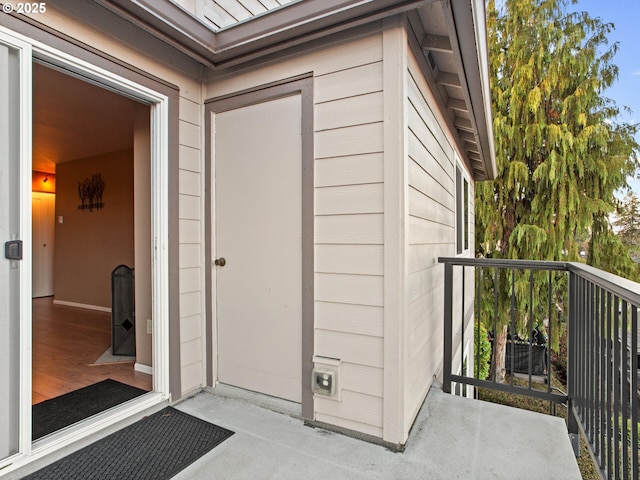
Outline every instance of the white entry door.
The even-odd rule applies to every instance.
[[[30,103],[31,81],[31,54],[29,46],[0,32],[0,253],[0,386],[0,468],[4,459],[19,453],[30,440],[30,435],[25,433],[25,426],[30,429],[30,380],[21,372],[26,371],[30,376],[30,368],[25,352],[30,348],[31,284],[30,256],[31,228],[30,206],[31,196],[31,107]]]
[[[213,252],[221,265],[216,266],[217,354],[218,380],[223,383],[297,402],[301,402],[302,272],[302,232],[301,181],[302,177],[301,112],[301,95],[293,95],[215,114],[214,127],[215,229]]]
[[[54,260],[55,198],[55,194],[50,193],[32,192],[33,244],[33,298],[40,297],[50,296],[54,295],[53,284],[54,273],[53,266]]]

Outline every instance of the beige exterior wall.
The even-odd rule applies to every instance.
[[[456,167],[461,168],[469,183],[469,249],[459,255],[472,257],[474,253],[473,182],[456,149],[455,141],[439,108],[433,93],[423,74],[419,62],[409,47],[407,77],[407,115],[408,142],[407,161],[408,177],[407,298],[407,310],[405,332],[404,370],[405,374],[404,423],[406,435],[434,379],[441,372],[443,355],[444,270],[437,260],[441,256],[456,256],[456,193],[455,189]],[[471,268],[465,276],[465,319],[473,315],[473,274]],[[463,296],[461,271],[457,268],[454,273],[454,299]],[[461,302],[454,302],[453,319],[461,319]],[[460,338],[460,323],[454,326],[454,338]],[[454,362],[461,363],[458,349],[454,354]],[[468,343],[472,330],[465,333],[465,343]]]
[[[204,272],[203,265],[204,256],[203,199],[203,184],[201,174],[203,140],[201,131],[202,107],[202,66],[148,36],[142,43],[138,37],[135,41],[127,41],[127,35],[145,35],[138,32],[131,33],[131,24],[115,17],[97,4],[79,4],[77,8],[92,9],[91,15],[93,26],[74,19],[73,12],[57,10],[54,5],[47,5],[46,22],[48,26],[137,69],[178,87],[180,96],[179,162],[180,168],[179,193],[180,229],[179,233],[180,253],[180,325],[182,394],[192,391],[204,385],[204,293],[202,289]],[[94,28],[99,24],[111,25],[113,29],[107,32]],[[35,14],[34,21],[44,21]]]
[[[315,420],[382,437],[383,348],[383,122],[382,83],[382,35],[378,25],[355,37],[325,44],[319,49],[240,72],[210,79],[207,84],[206,97],[213,98],[312,72],[314,81],[315,245],[315,356],[341,359],[339,375],[340,391],[337,399],[315,397]]]
[[[315,356],[339,360],[339,394],[334,398],[314,397],[315,420],[364,433],[395,443],[403,442],[435,376],[440,372],[442,363],[443,303],[443,267],[436,262],[439,256],[455,255],[455,141],[406,39],[403,22],[388,27],[386,38],[381,25],[353,38],[346,38],[318,49],[231,74],[212,76],[207,83],[205,98],[215,98],[311,72],[314,80],[315,246]],[[396,322],[385,309],[385,256],[385,179],[385,156],[391,151],[401,153],[399,169],[405,176],[407,184],[388,187],[405,195],[401,226],[403,244],[393,262],[407,266],[401,277],[404,287],[397,299],[406,315]],[[389,135],[394,126],[383,108],[389,103],[400,109],[399,121],[406,137]],[[391,73],[400,60],[394,56],[403,49],[407,62],[399,78],[385,84],[385,61]],[[400,339],[385,339],[385,315],[397,325]],[[398,361],[385,359],[385,343],[396,342],[389,349],[398,353]],[[389,422],[390,428],[398,428],[398,434],[385,432],[385,415],[399,417]],[[385,379],[401,375],[396,387],[385,387]],[[465,295],[473,298],[472,277],[468,277]],[[394,404],[393,398],[385,407],[385,395],[400,399]],[[474,305],[468,302],[468,316]],[[470,240],[474,237],[471,219]],[[472,255],[472,242],[467,254]]]
[[[232,73],[214,73],[202,83],[200,66],[179,56],[143,53],[52,8],[47,18],[48,25],[180,88],[179,163],[179,287],[182,394],[198,389],[205,383],[205,298],[213,292],[204,292],[204,210],[203,101],[312,72],[314,84],[315,243],[315,356],[339,360],[339,393],[335,399],[315,397],[314,418],[320,421],[398,443],[405,441],[411,424],[442,362],[442,336],[443,270],[436,257],[455,254],[455,142],[407,42],[402,21],[383,32],[382,22],[353,30],[350,36],[329,39],[302,53],[292,54],[245,69],[235,67]],[[385,192],[402,192],[398,213],[403,232],[393,250],[403,267],[398,277],[402,284],[389,296],[385,267],[389,262],[385,217],[388,206]],[[385,186],[385,154],[396,152],[401,182]],[[393,317],[384,302],[391,297],[405,315]],[[390,123],[386,109],[398,99],[396,116]],[[392,91],[384,90],[391,71],[397,78]],[[393,43],[385,45],[383,39],[393,28]],[[400,51],[402,71],[395,73]],[[394,339],[384,336],[394,327]],[[465,295],[473,296],[473,288],[466,288]],[[404,132],[395,138],[392,129]],[[96,15],[105,15],[96,5]]]

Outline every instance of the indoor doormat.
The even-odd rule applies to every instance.
[[[100,382],[43,402],[33,405],[32,410],[32,439],[35,440],[73,424],[146,393],[146,391],[111,379],[107,379]]]
[[[135,356],[128,356],[112,355],[112,346],[108,346],[110,347],[97,359],[91,364],[89,366],[107,365],[112,364],[129,363],[133,363],[137,360]]]
[[[56,480],[61,479],[104,480],[108,479],[137,480],[154,480],[169,479],[232,435],[231,431],[207,422],[170,407],[166,408],[100,440],[24,478],[23,480]]]

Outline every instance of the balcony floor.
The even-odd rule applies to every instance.
[[[362,480],[367,479],[391,480],[458,479],[581,479],[563,420],[553,417],[480,401],[457,397],[443,393],[439,387],[432,387],[414,425],[404,452],[395,453],[381,446],[322,429],[305,426],[301,420],[292,415],[291,404],[227,387],[220,387],[212,391],[204,391],[177,404],[176,408],[234,431],[234,435],[174,477],[183,480],[231,479],[235,480],[300,479]],[[92,441],[90,437],[7,474],[7,480],[17,479]],[[109,432],[95,434],[94,441]]]
[[[548,478],[577,479],[581,478],[570,444],[564,422],[557,418],[485,402],[451,396],[434,387],[430,392],[415,424],[404,452],[394,453],[385,448],[342,435],[304,426],[300,420],[249,403],[245,400],[202,393],[179,404],[179,409],[233,430],[236,434],[178,475],[176,479],[314,479],[454,479],[533,479]]]

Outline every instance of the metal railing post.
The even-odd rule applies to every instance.
[[[576,458],[579,454],[579,428],[574,405],[575,393],[575,383],[574,376],[576,372],[576,345],[578,323],[577,318],[577,298],[578,294],[576,280],[574,274],[569,272],[569,295],[567,351],[568,356],[567,363],[567,389],[568,393],[567,414],[567,425],[569,438]]]
[[[450,263],[444,263],[444,341],[443,390],[447,393],[451,393],[451,379],[452,357],[452,328],[453,316],[452,312],[453,294],[453,265]]]

